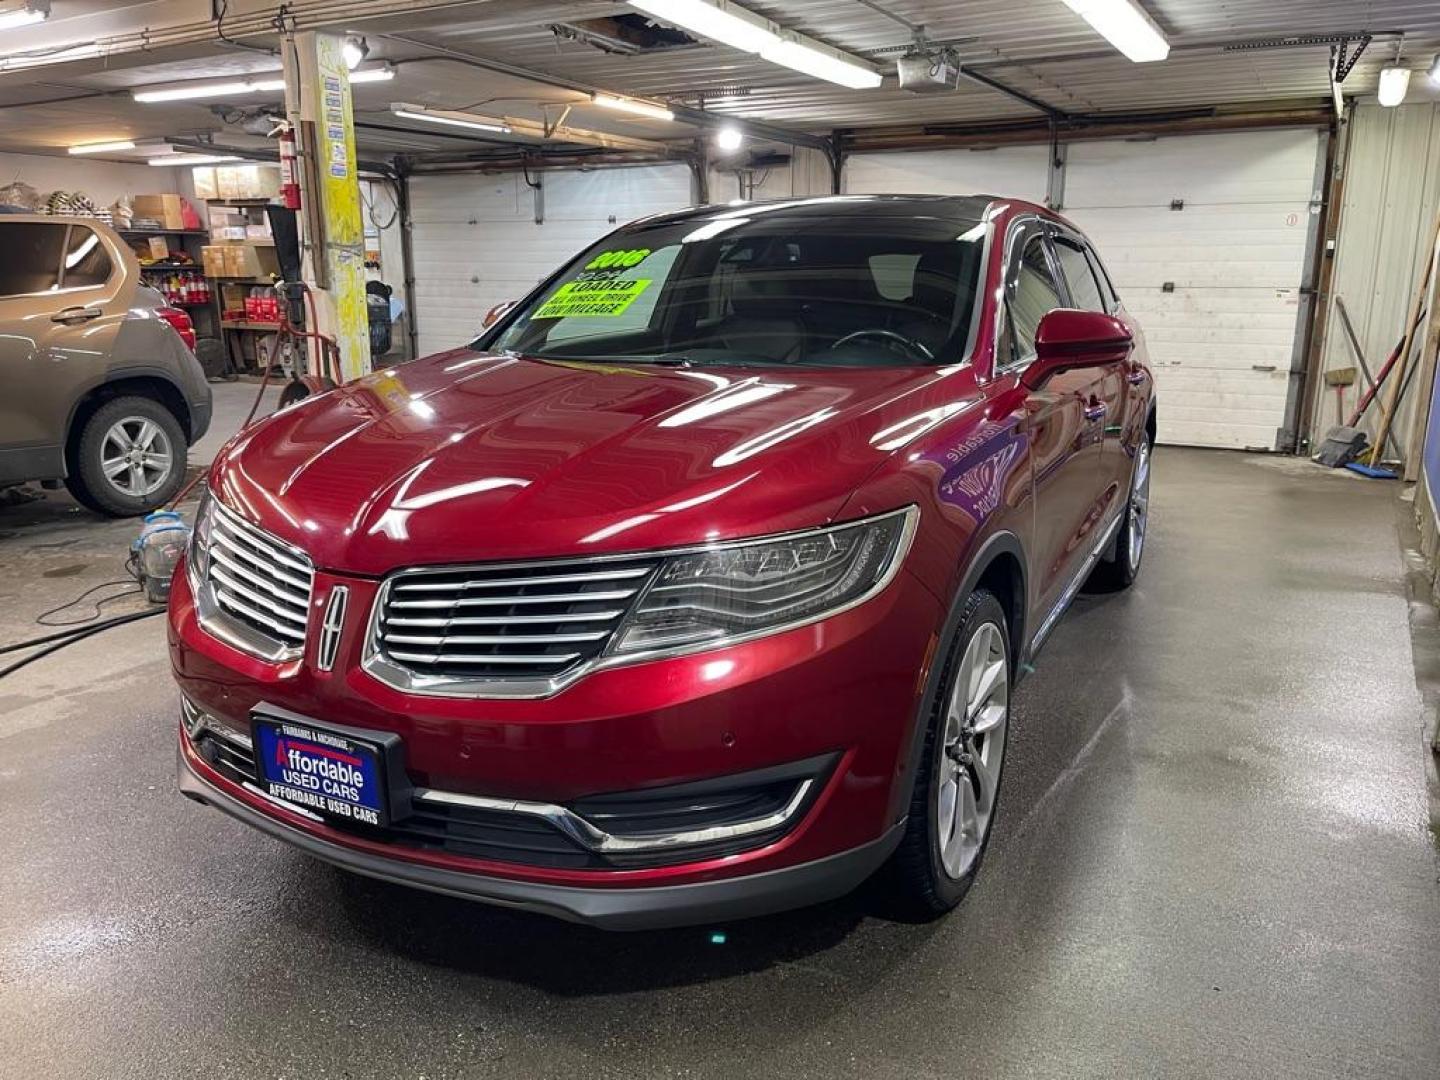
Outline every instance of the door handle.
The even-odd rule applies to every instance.
[[[101,317],[104,313],[100,308],[75,306],[60,310],[51,316],[51,321],[59,323],[70,323],[88,321]]]
[[[1145,381],[1148,372],[1143,368],[1138,367],[1131,370],[1126,377],[1126,381],[1132,385],[1137,385]]]
[[[1108,404],[1102,401],[1094,401],[1086,406],[1084,412],[1084,416],[1087,421],[1096,421],[1104,418],[1108,410]]]

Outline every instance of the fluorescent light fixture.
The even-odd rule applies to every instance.
[[[725,0],[710,2],[706,0],[631,0],[631,6],[698,35],[746,52],[757,53],[779,40],[769,21]]]
[[[243,160],[239,157],[234,155],[215,155],[180,153],[152,157],[147,160],[147,165],[161,167],[184,166],[197,166]]]
[[[348,69],[353,70],[363,61],[370,51],[367,40],[362,36],[356,35],[350,35],[345,40],[342,46],[342,55]]]
[[[395,70],[389,63],[369,68],[352,70],[349,74],[349,80],[352,84],[375,83],[393,80],[395,76]]]
[[[32,0],[20,7],[0,12],[0,31],[16,29],[41,22],[47,19],[50,13],[49,0]]]
[[[229,81],[218,83],[192,84],[155,90],[138,90],[131,93],[135,101],[143,103],[153,103],[242,94],[253,92],[254,88],[249,81]]]
[[[500,119],[457,111],[433,109],[425,106],[402,103],[391,103],[390,110],[392,114],[402,118],[496,133],[509,134],[512,130],[510,126]]]
[[[738,150],[743,143],[743,134],[737,126],[727,125],[718,129],[715,138],[716,147],[722,151],[731,152]]]
[[[1163,33],[1146,12],[1133,0],[1065,0],[1066,4],[1131,61],[1140,63],[1164,60],[1168,55],[1170,46]]]
[[[1379,104],[1386,107],[1399,106],[1405,99],[1411,75],[1410,68],[1391,66],[1382,69],[1379,76],[1378,95]]]
[[[593,104],[609,109],[626,112],[658,120],[673,121],[675,116],[670,109],[636,99],[601,93],[593,93],[590,98]]]
[[[136,149],[136,144],[130,140],[119,140],[107,142],[75,145],[68,147],[68,153],[74,155],[95,154],[131,150]]]
[[[761,51],[762,58],[808,75],[853,89],[866,89],[880,86],[883,78],[879,72],[848,59],[833,51],[808,45],[794,39],[778,39],[775,43]]]

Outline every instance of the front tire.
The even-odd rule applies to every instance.
[[[1006,616],[996,596],[981,588],[967,598],[929,722],[905,833],[893,862],[897,898],[913,915],[932,919],[956,907],[976,877],[992,832],[1007,741],[1012,662]]]
[[[187,442],[178,420],[165,406],[151,398],[127,395],[105,403],[88,418],[75,445],[67,487],[78,502],[95,511],[114,517],[138,516],[163,506],[177,493],[185,477]]]
[[[1099,584],[1110,591],[1128,588],[1138,577],[1148,526],[1148,514],[1152,447],[1148,436],[1138,443],[1124,517],[1114,543],[1113,558],[1098,564],[1093,575]]]

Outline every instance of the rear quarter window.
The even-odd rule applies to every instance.
[[[54,290],[59,287],[59,275],[68,227],[63,223],[23,222],[6,222],[0,217],[0,248],[5,254],[0,260],[0,298],[30,295]]]

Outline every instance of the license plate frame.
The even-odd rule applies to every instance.
[[[408,807],[408,799],[394,787],[396,778],[404,778],[400,736],[393,733],[372,731],[322,722],[272,706],[260,705],[251,711],[250,726],[259,790],[274,800],[321,817],[330,823],[384,828],[396,818],[395,807]],[[290,770],[282,762],[286,759],[299,768]]]

